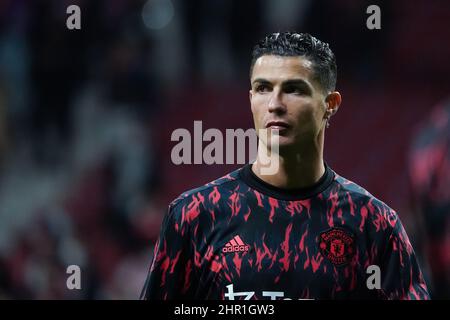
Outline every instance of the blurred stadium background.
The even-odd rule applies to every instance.
[[[433,274],[426,247],[429,242],[423,221],[427,219],[417,208],[411,181],[414,171],[410,169],[411,146],[434,106],[443,102],[450,93],[450,44],[449,40],[450,2],[446,0],[390,1],[316,0],[221,0],[156,0],[144,1],[122,0],[85,1],[41,0],[0,0],[0,299],[137,299],[143,285],[166,205],[182,191],[207,182],[241,165],[172,165],[170,158],[172,131],[177,128],[193,129],[193,120],[203,120],[203,128],[249,128],[253,126],[248,99],[248,71],[252,45],[266,33],[282,30],[308,32],[329,43],[338,58],[338,90],[343,94],[343,103],[326,134],[325,159],[337,172],[365,187],[399,212],[419,256],[429,282]],[[436,263],[448,276],[450,253],[449,198],[444,199],[444,235],[436,241],[443,259]],[[73,263],[82,268],[82,290],[69,291],[66,287],[66,267]],[[66,28],[66,7],[75,3],[81,7],[81,30],[71,31]],[[366,9],[372,3],[381,7],[381,30],[368,30]],[[441,282],[440,297],[450,297],[448,283]],[[449,187],[448,181],[441,184],[444,189]],[[448,129],[440,137],[450,136]]]

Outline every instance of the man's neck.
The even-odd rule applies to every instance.
[[[315,184],[325,174],[325,168],[321,149],[316,152],[303,153],[308,155],[303,157],[301,152],[293,154],[285,154],[279,156],[279,167],[276,173],[272,175],[261,174],[261,161],[256,160],[252,166],[252,170],[260,179],[273,186],[284,189],[292,189],[309,187]]]

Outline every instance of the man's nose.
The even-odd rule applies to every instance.
[[[282,100],[282,92],[279,90],[273,90],[269,101],[268,110],[270,112],[274,112],[281,113],[286,111],[286,107]]]

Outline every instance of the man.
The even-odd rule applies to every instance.
[[[409,175],[411,186],[412,202],[420,222],[422,241],[420,241],[422,254],[428,262],[428,274],[431,294],[434,299],[450,299],[450,173],[450,99],[447,98],[434,107],[431,113],[420,126],[420,130],[413,140],[409,157]]]
[[[341,102],[341,95],[335,90],[336,78],[335,57],[328,45],[307,34],[276,33],[268,36],[255,46],[251,66],[251,80],[250,101],[256,129],[268,129],[268,136],[266,140],[261,137],[259,146],[278,161],[278,170],[269,174],[263,173],[264,165],[259,152],[256,161],[206,185],[184,193],[169,205],[155,251],[147,280],[141,297],[146,299],[333,299],[370,298],[395,299],[428,299],[429,295],[413,250],[396,212],[359,186],[336,174],[323,160],[324,133],[331,116],[335,114]],[[278,152],[272,148],[275,140],[278,145]]]

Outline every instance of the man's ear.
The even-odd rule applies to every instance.
[[[251,103],[252,97],[252,89],[250,89],[249,92],[249,99]]]
[[[329,93],[326,98],[325,100],[327,104],[326,117],[330,117],[335,114],[338,110],[342,101],[342,98],[339,92],[335,91],[334,91],[330,93]]]

